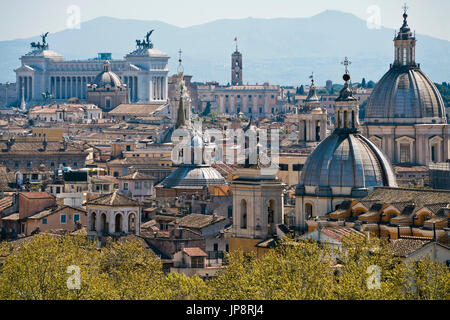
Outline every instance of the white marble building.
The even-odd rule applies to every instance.
[[[48,45],[38,47],[34,46],[31,51],[20,58],[21,66],[15,70],[18,88],[24,88],[24,96],[28,106],[43,100],[42,93],[51,93],[58,102],[74,97],[85,101],[87,97],[87,87],[103,69],[105,62],[111,59],[110,54],[101,54],[95,59],[66,61],[64,57],[57,53],[48,49]],[[133,103],[138,102],[150,103],[167,101],[168,91],[168,55],[154,48],[151,42],[142,42],[137,46],[136,50],[126,55],[123,60],[111,60],[111,70],[118,75],[124,84],[128,87],[129,95],[128,100]],[[22,101],[22,90],[17,90],[17,100]]]

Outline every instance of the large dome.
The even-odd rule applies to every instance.
[[[400,124],[405,123],[446,123],[444,103],[439,92],[434,84],[419,67],[401,66],[396,67],[392,67],[383,77],[376,86],[367,104],[365,122],[368,123],[396,123]]]
[[[97,88],[104,88],[107,86],[109,86],[113,88],[116,87],[121,87],[123,84],[118,75],[111,71],[111,65],[109,61],[108,61],[104,66],[103,72],[97,75],[93,83],[93,84],[97,86]]]
[[[306,186],[311,186],[320,187],[315,190],[315,195],[329,195],[327,194],[320,194],[323,189],[326,193],[331,192],[331,188],[335,187],[352,188],[352,194],[355,196],[366,196],[368,188],[385,186],[396,187],[395,176],[390,163],[381,151],[370,141],[358,133],[335,132],[320,143],[309,157],[302,172],[298,189],[305,189]]]
[[[427,77],[415,60],[415,56],[416,39],[407,22],[406,7],[403,16],[403,24],[394,39],[395,54],[394,61],[390,69],[382,78],[374,89],[366,107],[366,124],[413,124],[446,123],[446,117],[444,103],[440,94],[433,82]]]

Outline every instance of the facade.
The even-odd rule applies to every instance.
[[[242,85],[232,86],[208,85],[198,86],[199,99],[202,104],[204,109],[208,101],[211,105],[211,109],[216,111],[221,114],[227,114],[231,115],[243,113],[248,117],[255,118],[260,118],[269,117],[277,114],[279,108],[278,103],[280,99],[280,87],[277,85],[271,85],[267,82],[262,85]]]
[[[30,169],[39,167],[40,165],[44,165],[52,170],[58,169],[60,166],[76,168],[84,168],[87,154],[84,152],[83,147],[66,141],[61,142],[47,141],[44,139],[40,141],[21,141],[12,139],[0,141],[0,163],[9,169],[15,171],[21,169]]]
[[[120,236],[131,234],[140,235],[141,209],[139,202],[117,192],[111,194],[105,195],[87,202],[87,214],[88,236],[93,236],[100,237],[109,235]]]
[[[103,113],[101,109],[94,104],[54,104],[50,105],[41,105],[32,107],[29,111],[28,116],[31,119],[36,122],[47,123],[62,123],[66,122],[77,123],[94,123],[103,118]]]
[[[259,176],[259,170],[249,169],[243,169],[240,176],[232,182],[233,204],[233,229],[232,236],[229,240],[230,251],[241,249],[245,251],[253,251],[258,243],[277,236],[277,226],[283,224],[283,186],[280,180],[273,176]]]
[[[335,129],[333,133],[318,145],[308,159],[301,174],[300,181],[296,191],[296,225],[300,228],[305,228],[305,221],[314,217],[322,216],[333,211],[346,200],[365,197],[376,187],[385,186],[397,187],[395,176],[391,165],[382,152],[371,142],[360,134],[359,127],[359,109],[358,102],[349,86],[350,75],[346,72],[344,76],[345,85],[335,103]]]
[[[84,210],[66,206],[54,207],[39,212],[29,217],[23,222],[25,225],[25,235],[30,236],[34,231],[39,230],[39,232],[62,230],[70,232],[75,231],[78,227],[85,226],[87,221],[86,213]]]
[[[165,53],[153,48],[153,44],[148,40],[143,42],[137,41],[137,48],[129,54],[122,60],[111,60],[111,55],[99,54],[99,58],[88,60],[82,60],[66,61],[63,56],[49,49],[48,45],[37,47],[33,46],[31,51],[20,58],[21,66],[15,70],[17,81],[17,100],[22,101],[22,87],[24,94],[24,99],[28,105],[43,102],[42,93],[48,92],[58,101],[63,101],[73,97],[83,100],[87,100],[87,84],[93,84],[96,77],[103,69],[104,64],[110,61],[111,65],[111,71],[115,73],[128,88],[130,102],[156,102],[167,101],[168,57]]]
[[[199,103],[203,111],[208,103],[211,105],[211,110],[214,110],[220,114],[236,115],[242,113],[251,118],[263,118],[272,116],[277,114],[280,108],[278,104],[281,99],[281,91],[280,86],[267,83],[260,85],[248,85],[243,83],[242,66],[242,55],[237,49],[232,55],[232,80],[231,85],[222,86],[217,83],[213,82],[197,86]]]
[[[118,178],[119,182],[119,192],[139,201],[149,200],[153,198],[153,188],[156,178],[143,174],[138,171],[131,174]]]
[[[447,123],[444,104],[441,96],[435,85],[420,68],[415,59],[415,50],[416,40],[407,23],[407,14],[405,13],[402,27],[394,39],[395,53],[395,59],[389,70],[378,83],[368,101],[365,121],[362,128],[363,134],[384,151],[393,164],[415,164],[426,165],[431,162],[446,162],[450,157],[450,127]]]

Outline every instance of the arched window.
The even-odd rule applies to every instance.
[[[436,146],[434,145],[432,146],[431,147],[431,161],[433,162],[437,162],[436,158],[437,160],[437,157]]]
[[[132,213],[129,215],[128,222],[128,232],[131,233],[135,234],[136,232],[136,217],[134,213]]]
[[[106,215],[104,212],[101,216],[101,233],[102,231],[103,235],[106,235],[108,230],[107,227],[107,220]]]
[[[105,102],[105,107],[106,109],[110,109],[111,107],[111,99],[110,97],[106,97]]]
[[[115,218],[115,232],[117,233],[121,233],[122,231],[122,216],[121,214],[117,214]]]
[[[321,139],[320,135],[321,129],[321,124],[319,120],[317,121],[316,122],[316,141],[320,141]]]
[[[96,231],[96,213],[92,213],[91,220],[91,231]]]
[[[246,200],[242,200],[240,205],[241,221],[241,229],[247,229],[247,204]]]
[[[274,232],[275,214],[275,202],[274,200],[270,200],[268,203],[268,224],[267,229],[268,227],[268,233],[271,234]]]
[[[312,204],[307,203],[306,205],[305,203],[305,216],[306,220],[308,220],[312,218],[313,216],[313,208]]]

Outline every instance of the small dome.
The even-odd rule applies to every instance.
[[[316,186],[320,188],[343,187],[349,187],[355,190],[364,190],[368,188],[387,186],[392,187],[397,187],[394,173],[390,163],[381,151],[370,141],[358,133],[334,133],[320,143],[309,157],[301,174],[299,189],[308,186]]]
[[[227,185],[227,183],[223,176],[215,169],[207,165],[182,165],[173,172],[165,179],[161,183],[160,185],[165,188],[184,187],[202,187],[212,185]]]
[[[98,89],[99,88],[103,88],[109,85],[111,87],[118,87],[123,86],[123,84],[118,75],[111,71],[111,64],[108,60],[104,65],[103,70],[104,71],[97,75],[92,85],[96,85]]]
[[[366,109],[366,123],[380,122],[387,123],[446,123],[444,103],[441,95],[432,81],[417,67],[393,67],[388,71],[378,83],[368,101]]]

